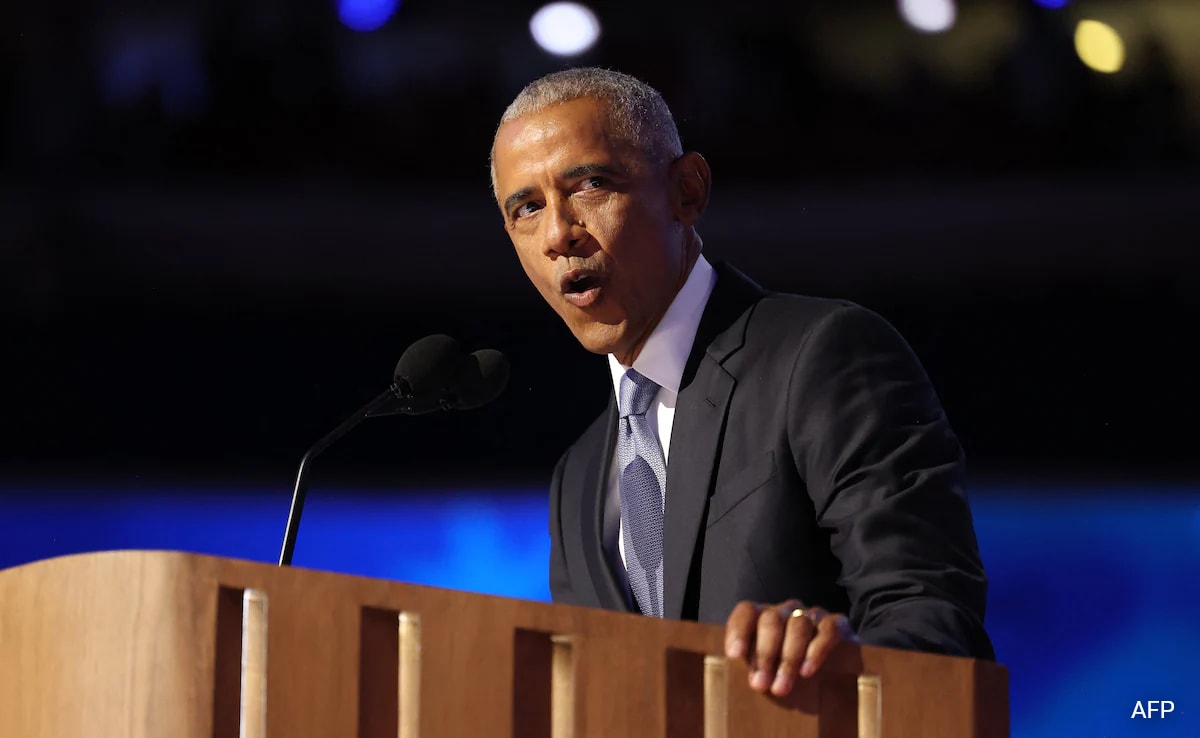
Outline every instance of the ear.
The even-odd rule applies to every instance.
[[[712,178],[709,165],[702,155],[694,151],[688,151],[671,163],[670,176],[673,197],[672,202],[675,219],[687,227],[694,226],[707,206],[712,186]]]

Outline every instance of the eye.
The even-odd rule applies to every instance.
[[[593,189],[601,187],[607,182],[603,176],[593,176],[582,181],[580,185],[580,189]]]
[[[520,218],[532,214],[536,209],[540,207],[536,202],[529,201],[519,206],[514,210],[513,215],[514,218]]]

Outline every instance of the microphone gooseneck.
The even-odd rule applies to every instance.
[[[287,566],[291,563],[307,489],[307,478],[312,459],[331,445],[378,409],[396,401],[395,385],[393,384],[345,420],[306,451],[300,462],[294,487],[284,539],[279,560],[279,566]]]
[[[464,356],[458,341],[446,335],[438,334],[425,337],[412,344],[403,354],[396,366],[392,385],[350,416],[306,451],[299,464],[278,566],[290,566],[292,559],[307,490],[309,470],[313,459],[366,418],[394,414],[423,414],[437,410],[468,409],[479,407],[498,397],[507,383],[509,375],[508,362],[500,352],[488,348]]]

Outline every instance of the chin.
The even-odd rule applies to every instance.
[[[592,323],[574,324],[569,326],[574,336],[584,349],[592,353],[603,355],[619,352],[624,332],[621,326],[590,322]]]

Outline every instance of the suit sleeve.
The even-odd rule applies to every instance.
[[[550,543],[549,566],[549,585],[552,601],[560,604],[565,603],[572,604],[575,600],[570,581],[563,544],[561,514],[562,478],[569,450],[558,461],[551,482],[549,500],[549,527]]]
[[[847,305],[822,319],[799,349],[788,392],[788,432],[796,463],[807,483],[820,526],[829,532],[832,550],[842,567],[839,582],[849,595],[851,623],[864,643],[956,655],[994,659],[994,651],[983,626],[987,584],[963,484],[964,462],[962,451],[923,368],[904,339],[883,319],[862,307]]]

